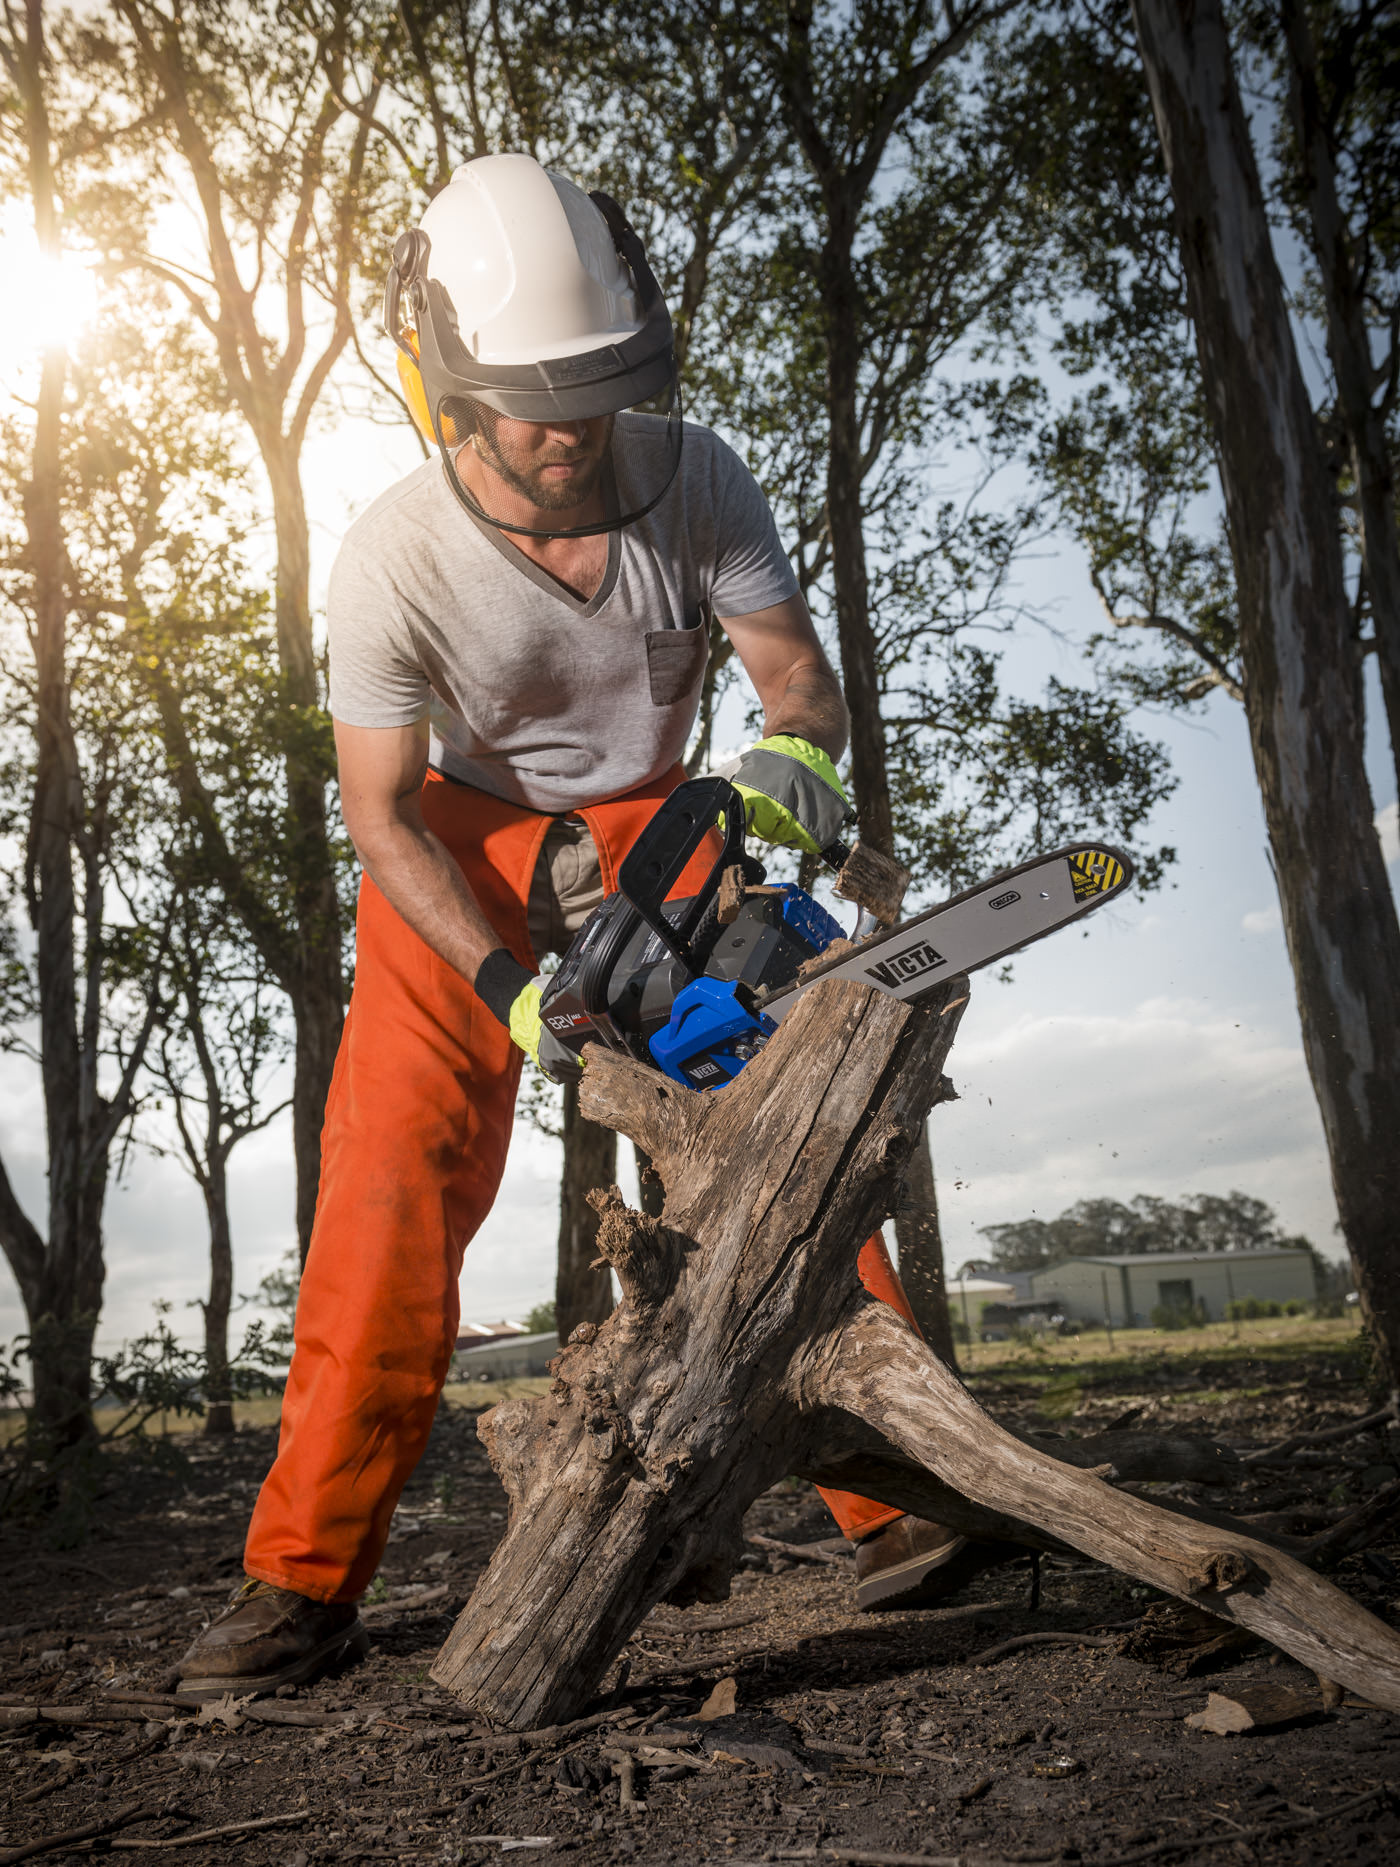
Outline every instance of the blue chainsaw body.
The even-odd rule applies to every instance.
[[[621,866],[617,889],[586,921],[542,996],[540,1017],[557,1039],[578,1052],[591,1040],[648,1062],[679,1084],[718,1089],[734,1079],[778,1027],[759,1007],[760,995],[788,985],[846,931],[808,892],[794,885],[766,886],[762,867],[744,852],[744,802],[725,780],[708,777],[682,785],[666,799]],[[674,898],[692,858],[707,846],[714,852],[711,868],[697,894]],[[737,867],[745,884],[730,895],[731,907],[721,912],[721,877]]]
[[[665,1075],[686,1086],[718,1089],[733,1080],[777,1029],[776,1023],[760,1011],[746,1008],[744,987],[737,981],[703,975],[682,988],[675,998],[669,1022],[647,1040],[651,1058]],[[791,884],[774,891],[770,898],[778,905],[784,930],[805,948],[809,959],[823,952],[846,931],[809,893]]]

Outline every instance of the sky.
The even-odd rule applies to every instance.
[[[1283,1225],[1335,1256],[1341,1252],[1320,1124],[1302,1058],[1297,1013],[1242,710],[1220,695],[1191,718],[1143,717],[1138,725],[1168,744],[1180,785],[1156,813],[1143,844],[1174,843],[1180,855],[1162,890],[1108,908],[1018,957],[1010,984],[978,976],[948,1068],[961,1099],[935,1111],[931,1133],[949,1270],[986,1250],[979,1227],[1033,1215],[1052,1216],[1080,1198],[1242,1191],[1274,1205]],[[108,1292],[99,1339],[108,1345],[148,1328],[156,1301],[167,1301],[178,1333],[198,1334],[197,1299],[207,1279],[207,1242],[200,1196],[174,1160],[135,1154],[107,1205]],[[518,1124],[498,1202],[469,1251],[461,1284],[464,1318],[519,1317],[552,1294],[557,1222],[557,1145]],[[305,465],[318,593],[349,519],[421,458],[409,432],[355,420],[311,438]],[[240,1147],[231,1170],[238,1292],[250,1293],[293,1243],[290,1128],[284,1117]],[[1025,596],[1051,612],[1055,630],[1029,628],[1007,654],[1012,685],[1037,689],[1048,672],[1083,679],[1077,645],[1099,622],[1095,602],[1075,549],[1043,550],[1022,572]],[[32,1067],[0,1057],[0,1128],[7,1167],[26,1210],[43,1222],[42,1111]],[[1400,838],[1389,752],[1378,735],[1368,758],[1393,885],[1400,883]],[[9,1270],[0,1263],[0,1341],[22,1332],[23,1314]],[[737,702],[720,730],[716,759],[741,743]],[[1369,694],[1369,717],[1383,719],[1376,691]]]

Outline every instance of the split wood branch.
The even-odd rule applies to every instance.
[[[15,1863],[113,1833],[117,1829],[140,1820],[153,1818],[160,1813],[159,1808],[146,1803],[136,1803],[128,1806],[107,1817],[0,1851],[0,1867],[11,1867]]]
[[[1046,1631],[1023,1634],[971,1655],[966,1663],[978,1667],[994,1664],[1003,1658],[1032,1647],[1055,1645],[1065,1645],[1083,1648],[1116,1648],[1119,1644],[1115,1636],[1088,1632],[1066,1632]]]
[[[1400,1709],[1400,1636],[1290,1555],[1238,1531],[1148,1503],[1040,1451],[993,1422],[951,1372],[889,1310],[872,1305],[848,1326],[834,1345],[823,1385],[827,1404],[844,1416],[879,1421],[884,1435],[899,1451],[969,1499],[1027,1523],[1097,1559],[1243,1627],[1276,1645],[1308,1667],[1389,1708]],[[870,1491],[884,1502],[903,1503],[902,1497]]]

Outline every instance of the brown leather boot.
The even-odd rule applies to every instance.
[[[243,1583],[221,1614],[199,1636],[179,1664],[179,1693],[205,1702],[232,1692],[235,1696],[264,1696],[287,1684],[303,1684],[321,1676],[343,1660],[364,1657],[370,1644],[355,1603],[323,1603],[251,1578]]]
[[[1027,1555],[1023,1546],[1002,1542],[973,1542],[943,1526],[906,1514],[859,1542],[856,1548],[856,1604],[859,1611],[923,1608],[942,1602],[967,1584],[976,1574]]]

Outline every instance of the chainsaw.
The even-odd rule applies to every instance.
[[[698,1089],[722,1089],[760,1051],[803,994],[827,979],[856,980],[905,1002],[916,1002],[945,979],[992,963],[1073,922],[1125,892],[1134,874],[1129,857],[1105,843],[1076,843],[1018,865],[897,925],[890,926],[902,893],[896,864],[836,841],[820,853],[837,875],[836,890],[859,907],[854,937],[808,892],[795,884],[767,886],[764,869],[744,848],[745,808],[741,795],[723,778],[705,777],[680,785],[667,797],[620,867],[617,889],[586,920],[541,996],[540,1017],[561,1044],[577,1053],[591,1040],[652,1065],[677,1082]],[[692,858],[717,833],[720,850],[697,895],[668,900]]]

